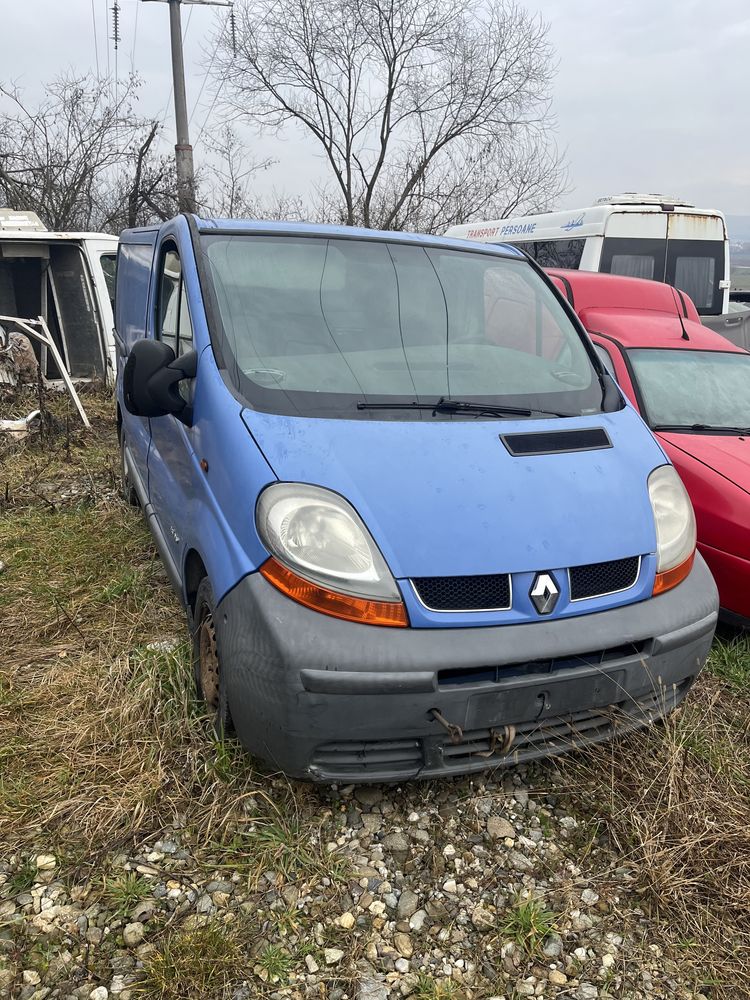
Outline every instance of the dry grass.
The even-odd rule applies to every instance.
[[[246,952],[239,940],[235,928],[214,923],[200,928],[175,933],[165,938],[162,944],[145,963],[142,978],[135,988],[135,995],[152,1000],[208,1000],[230,995],[227,991],[248,975],[250,968]]]
[[[644,906],[658,919],[678,950],[682,948],[696,967],[702,969],[702,982],[712,997],[730,1000],[750,994],[750,710],[748,686],[738,687],[738,678],[750,674],[750,662],[743,639],[726,646],[720,642],[714,648],[711,665],[721,677],[732,676],[732,688],[706,671],[681,709],[661,724],[596,750],[560,762],[562,776],[578,803],[607,834],[619,864],[631,869]]]
[[[306,874],[312,879],[336,872],[337,861],[320,849],[320,827],[329,817],[318,815],[316,790],[267,777],[234,741],[217,744],[196,700],[184,614],[168,586],[140,513],[126,506],[117,496],[117,458],[111,399],[100,395],[85,401],[94,425],[91,433],[79,429],[68,438],[64,421],[56,418],[57,436],[40,443],[27,444],[6,457],[0,476],[0,556],[7,566],[0,578],[0,616],[3,622],[3,647],[0,674],[0,851],[54,848],[71,864],[95,867],[98,855],[177,827],[187,830],[198,846],[211,850],[211,861],[234,845],[249,876],[275,862],[283,868],[315,862]]]
[[[117,499],[117,460],[111,398],[93,394],[85,399],[94,427],[86,434],[71,420],[65,398],[51,401],[50,436],[0,457],[0,557],[7,566],[0,576],[1,657],[0,674],[0,854],[52,850],[77,878],[88,876],[113,905],[126,909],[140,888],[107,875],[107,858],[137,841],[140,846],[178,826],[196,861],[245,873],[251,887],[269,869],[280,879],[317,884],[342,876],[340,860],[324,846],[335,837],[335,820],[315,789],[268,776],[232,741],[217,744],[195,700],[184,616],[166,582],[141,516]],[[614,851],[612,865],[631,869],[640,896],[691,963],[701,968],[714,1000],[750,996],[750,643],[742,640],[716,645],[712,664],[682,709],[664,724],[561,762],[561,778],[577,800],[576,812],[590,814],[592,830],[605,830]],[[211,927],[165,931],[141,986],[150,997],[206,996],[204,955],[211,955],[228,983],[247,974],[245,948],[235,929]],[[542,938],[552,916],[525,912],[515,929],[519,937]],[[283,976],[286,959],[266,936],[262,955],[253,958],[272,976]],[[425,974],[415,995],[431,1000],[453,995]],[[13,888],[23,891],[34,871],[21,865],[15,869]]]

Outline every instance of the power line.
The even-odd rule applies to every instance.
[[[203,93],[209,76],[217,55],[220,42],[225,30],[225,26],[218,32],[216,43],[208,66],[204,75],[202,83],[197,97],[194,103],[192,111],[189,118],[189,124],[191,123],[199,105]]]
[[[100,78],[100,72],[98,48],[96,20],[94,0],[91,0],[92,21],[95,52],[96,64],[97,78]]]
[[[138,25],[138,20],[140,7],[140,3],[137,2],[135,10],[135,21],[133,39],[133,43],[131,53],[131,73],[134,72],[135,66],[135,59]]]

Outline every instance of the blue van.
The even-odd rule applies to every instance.
[[[663,451],[610,378],[568,303],[536,265],[513,247],[351,228],[204,219],[186,214],[161,225],[122,233],[117,272],[118,413],[125,494],[141,505],[190,624],[196,684],[220,732],[233,727],[245,747],[290,775],[321,781],[399,780],[470,772],[564,751],[652,721],[678,705],[708,656],[718,611],[716,587],[695,546],[695,521],[688,496]]]

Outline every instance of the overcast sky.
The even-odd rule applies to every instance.
[[[527,9],[539,11],[548,23],[559,66],[553,94],[558,123],[557,143],[567,152],[572,189],[559,207],[584,207],[598,196],[630,190],[663,192],[735,215],[750,215],[750,130],[746,111],[750,94],[750,8],[744,0],[549,0],[527,0]],[[68,67],[83,71],[95,68],[94,19],[97,27],[99,68],[115,64],[111,43],[106,42],[105,15],[113,0],[4,0],[0,52],[0,78],[15,81],[37,94],[43,80]],[[118,59],[121,74],[133,64],[145,81],[142,110],[151,114],[165,112],[168,129],[172,127],[171,83],[167,6],[162,3],[121,0],[121,43]],[[212,103],[208,85],[204,90],[206,50],[218,9],[184,7],[188,103],[192,110],[191,137],[200,155],[201,131]],[[263,188],[304,194],[305,183],[321,176],[322,164],[302,140],[258,140],[258,156],[272,155],[280,162],[259,179]]]

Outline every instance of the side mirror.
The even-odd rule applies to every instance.
[[[188,426],[192,423],[192,408],[179,393],[178,383],[186,378],[194,378],[197,371],[198,354],[194,349],[176,359],[172,347],[160,341],[143,339],[136,342],[131,348],[123,373],[123,392],[125,405],[128,411],[134,415],[146,417],[155,417],[172,414]]]

